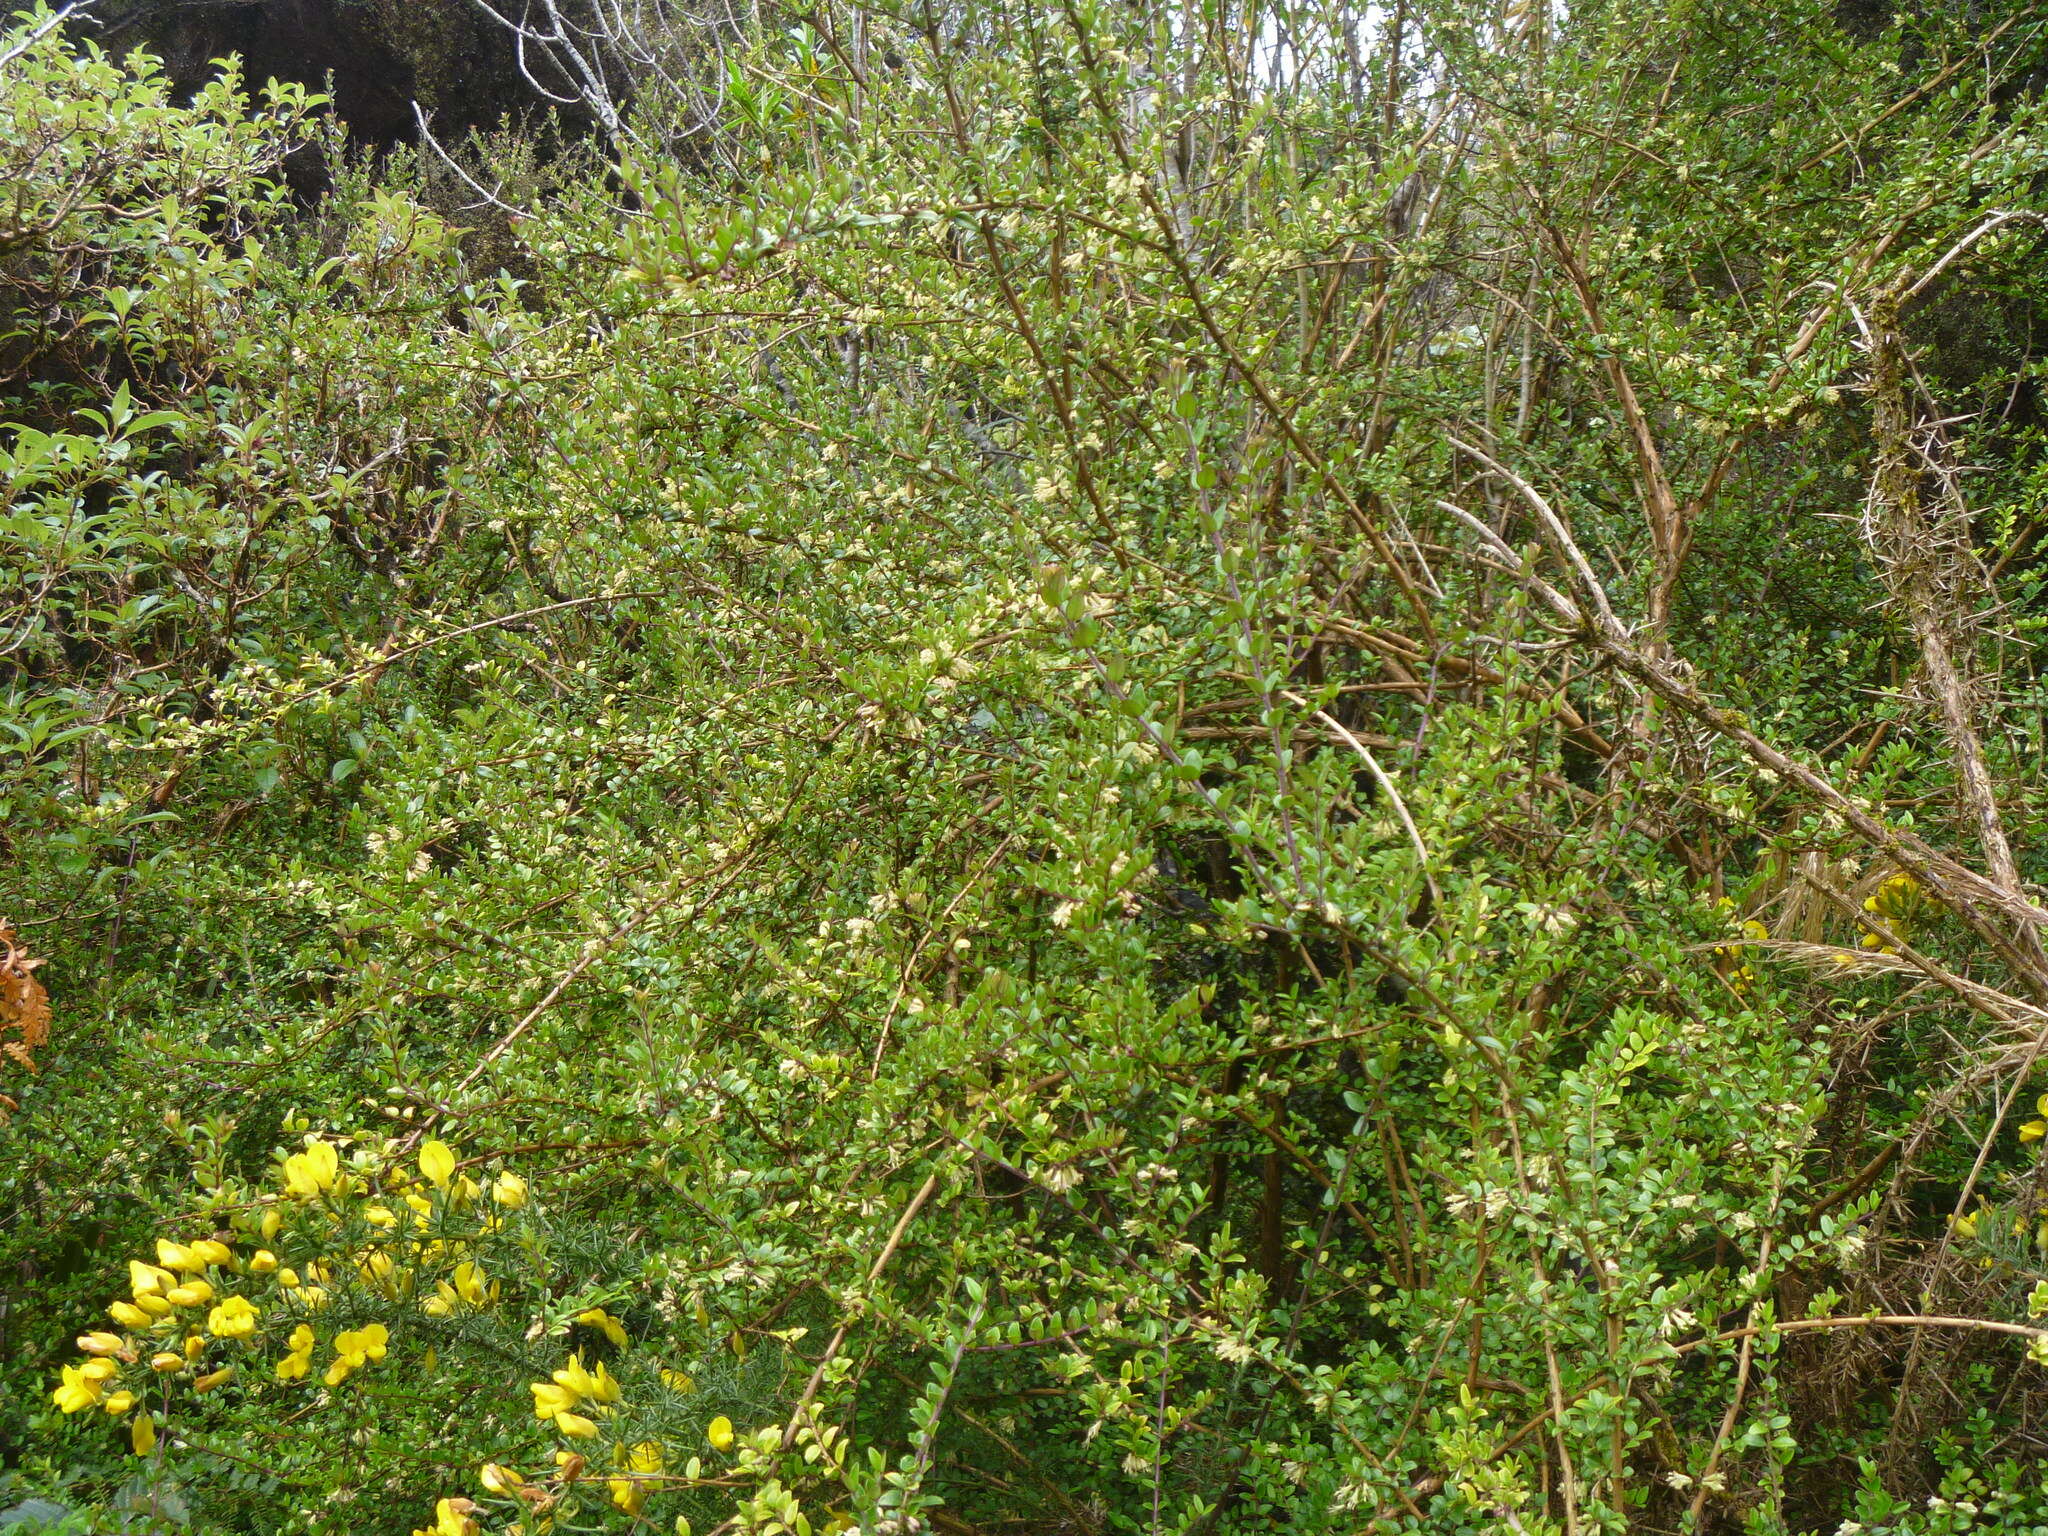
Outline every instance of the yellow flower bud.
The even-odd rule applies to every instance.
[[[233,1252],[224,1244],[216,1240],[206,1239],[190,1245],[193,1255],[207,1265],[219,1267],[231,1267],[233,1263]]]
[[[119,1336],[110,1332],[94,1331],[78,1336],[75,1342],[78,1349],[84,1353],[97,1356],[115,1355],[127,1352],[126,1342]]]
[[[135,1306],[152,1318],[161,1318],[170,1314],[172,1310],[171,1304],[163,1296],[155,1294],[139,1295],[135,1300]]]
[[[250,1272],[256,1274],[266,1274],[278,1270],[278,1260],[273,1253],[266,1249],[259,1250],[251,1256],[247,1266]]]
[[[118,1417],[128,1412],[134,1405],[137,1400],[133,1392],[122,1390],[111,1394],[102,1405],[104,1411],[111,1416]]]
[[[155,1448],[157,1437],[153,1418],[147,1413],[137,1416],[131,1426],[131,1445],[135,1455],[139,1457],[148,1456]]]
[[[148,1327],[152,1320],[150,1314],[132,1303],[117,1300],[108,1307],[109,1314],[116,1322],[129,1329],[142,1329]]]
[[[165,1351],[152,1356],[149,1363],[152,1370],[161,1373],[169,1373],[182,1370],[186,1363],[185,1357],[180,1353]]]
[[[508,1171],[499,1174],[492,1184],[492,1198],[499,1205],[515,1210],[525,1206],[529,1199],[529,1187],[524,1179]]]
[[[194,1391],[201,1393],[208,1392],[232,1379],[235,1373],[234,1367],[226,1366],[202,1376],[194,1382]]]
[[[727,1417],[721,1415],[712,1419],[707,1427],[707,1439],[714,1449],[722,1453],[729,1452],[734,1444],[734,1433],[732,1424]]]
[[[300,1278],[296,1271],[289,1267],[283,1267],[277,1270],[277,1282],[280,1287],[289,1290],[297,1289],[301,1283]]]
[[[281,1212],[275,1205],[264,1209],[259,1225],[260,1236],[266,1241],[274,1239],[283,1222]]]
[[[192,1248],[159,1238],[156,1247],[159,1264],[169,1270],[190,1274],[199,1274],[206,1266],[206,1260],[195,1253]]]
[[[556,1415],[554,1422],[557,1429],[561,1434],[576,1438],[595,1438],[598,1433],[598,1426],[591,1420],[573,1412],[564,1412]]]

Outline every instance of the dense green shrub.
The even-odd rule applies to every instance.
[[[104,1530],[1274,1531],[2033,1529],[2045,1280],[2034,1050],[2042,1029],[2037,389],[2042,23],[2020,2],[1853,35],[1823,6],[1415,4],[1376,8],[869,7],[708,32],[601,148],[540,170],[518,145],[354,163],[294,92],[252,107],[232,75],[194,102],[25,20],[0,83],[10,367],[1,617],[8,905],[54,1001],[51,1041],[0,1081],[6,1490]],[[282,158],[322,134],[336,178],[313,208],[280,190]]]

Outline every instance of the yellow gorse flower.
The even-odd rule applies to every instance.
[[[575,1393],[554,1383],[534,1383],[529,1387],[534,1399],[534,1415],[542,1421],[551,1421],[574,1408],[579,1400]]]
[[[296,1327],[289,1340],[288,1353],[276,1363],[274,1370],[278,1381],[302,1380],[308,1373],[315,1344],[315,1335],[310,1326],[302,1323]]]
[[[359,1330],[343,1331],[333,1341],[336,1357],[323,1376],[324,1383],[330,1387],[338,1385],[354,1372],[368,1363],[384,1359],[389,1336],[387,1328],[382,1323],[372,1323]]]
[[[469,1514],[476,1506],[467,1498],[441,1498],[436,1505],[434,1523],[429,1527],[415,1531],[413,1536],[479,1536],[480,1526]]]
[[[2042,1140],[2048,1136],[2048,1095],[2042,1095],[2036,1102],[2036,1118],[2023,1123],[2018,1130],[2018,1139],[2023,1145]]]
[[[735,1443],[734,1429],[728,1417],[721,1415],[712,1419],[707,1427],[706,1433],[707,1439],[714,1449],[722,1453],[729,1452]]]
[[[639,1515],[653,1489],[652,1478],[662,1471],[661,1447],[650,1441],[644,1441],[636,1444],[618,1458],[621,1466],[631,1476],[609,1479],[608,1491],[614,1504],[629,1515]]]
[[[479,1482],[487,1492],[503,1496],[513,1496],[525,1483],[525,1479],[519,1473],[496,1463],[486,1462],[479,1469]]]
[[[176,1283],[174,1278],[166,1271],[140,1261],[129,1260],[131,1294],[138,1300],[146,1296],[159,1295],[168,1285]]]
[[[446,1143],[438,1139],[430,1139],[421,1147],[418,1160],[421,1174],[437,1188],[446,1189],[454,1176],[456,1168],[456,1159],[452,1150]]]
[[[599,1329],[616,1347],[625,1348],[628,1341],[622,1322],[601,1308],[594,1308],[578,1314],[575,1319],[576,1323]]]
[[[106,1383],[116,1372],[111,1362],[101,1359],[93,1359],[79,1365],[67,1365],[62,1368],[60,1385],[52,1392],[52,1401],[67,1415],[99,1405]]]
[[[200,1274],[207,1266],[207,1260],[195,1252],[193,1248],[160,1238],[155,1245],[159,1264],[165,1269],[187,1274]]]
[[[246,1338],[255,1331],[258,1319],[257,1310],[247,1299],[239,1296],[230,1296],[210,1311],[207,1324],[208,1332],[219,1338]]]
[[[286,1192],[294,1198],[313,1199],[333,1189],[339,1173],[338,1153],[332,1143],[314,1140],[303,1152],[287,1157],[283,1164]]]

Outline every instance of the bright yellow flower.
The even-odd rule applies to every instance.
[[[184,1353],[187,1361],[196,1364],[204,1350],[206,1341],[200,1333],[194,1332],[187,1335],[183,1342]]]
[[[590,1374],[583,1366],[579,1355],[572,1355],[565,1365],[551,1373],[553,1381],[577,1397],[590,1397],[596,1395],[596,1383]]]
[[[176,1308],[204,1306],[210,1303],[215,1293],[210,1283],[201,1278],[192,1278],[166,1292],[164,1298]]]
[[[64,1366],[61,1373],[61,1384],[52,1392],[52,1401],[67,1415],[98,1405],[104,1386],[104,1378],[88,1375],[84,1366]]]
[[[153,1418],[147,1413],[138,1416],[131,1425],[131,1445],[135,1455],[139,1457],[148,1456],[155,1448],[157,1437]]]
[[[108,1306],[108,1313],[116,1322],[129,1329],[146,1329],[152,1321],[150,1314],[129,1302],[117,1301]]]
[[[232,1379],[236,1369],[230,1365],[201,1376],[194,1383],[194,1391],[202,1393],[208,1392]]]
[[[139,1296],[135,1299],[135,1306],[150,1317],[159,1319],[170,1314],[172,1310],[170,1303],[162,1296],[153,1293]]]
[[[361,1329],[339,1335],[335,1341],[337,1349],[347,1355],[359,1355],[367,1361],[380,1361],[385,1357],[389,1340],[389,1329],[381,1323],[369,1323]]]
[[[563,1435],[579,1438],[595,1438],[598,1433],[598,1427],[592,1420],[572,1412],[564,1412],[556,1415],[554,1421],[556,1429]]]
[[[413,1536],[479,1536],[480,1528],[469,1512],[477,1507],[467,1498],[443,1498],[437,1501],[435,1520],[431,1527],[414,1531]]]
[[[659,1445],[650,1441],[644,1441],[636,1444],[619,1459],[624,1470],[633,1476],[608,1480],[608,1490],[614,1504],[630,1515],[639,1515],[653,1489],[652,1478],[662,1470],[662,1459]]]
[[[456,1159],[452,1150],[446,1143],[438,1139],[430,1139],[421,1146],[418,1162],[422,1175],[437,1188],[446,1189],[455,1173]]]
[[[660,1371],[661,1380],[672,1389],[681,1393],[690,1393],[694,1391],[694,1380],[687,1373],[663,1366]]]
[[[722,1453],[731,1451],[734,1441],[733,1425],[727,1417],[721,1415],[712,1419],[706,1428],[707,1439],[714,1449]]]
[[[2048,1120],[2038,1118],[2027,1122],[2020,1127],[2018,1134],[2020,1142],[2024,1144],[2040,1140],[2048,1135]]]
[[[266,1274],[278,1270],[279,1262],[275,1254],[266,1249],[259,1250],[251,1256],[247,1266],[250,1272],[256,1274]]]
[[[195,1253],[192,1248],[159,1238],[156,1247],[159,1264],[166,1269],[187,1274],[198,1274],[206,1268],[207,1261]]]
[[[167,1351],[163,1351],[152,1356],[149,1363],[152,1370],[159,1373],[169,1373],[182,1370],[187,1362],[183,1354]]]
[[[138,1400],[132,1391],[122,1390],[114,1393],[107,1398],[102,1405],[103,1409],[108,1415],[118,1417],[130,1411]]]
[[[295,1198],[313,1199],[333,1188],[339,1171],[338,1154],[332,1144],[324,1141],[314,1141],[302,1152],[287,1157],[283,1164],[286,1192]]]
[[[506,1171],[499,1174],[493,1183],[491,1193],[495,1203],[515,1211],[525,1206],[529,1198],[529,1186],[524,1179],[513,1173]]]
[[[208,1331],[219,1338],[243,1338],[254,1332],[257,1321],[257,1311],[244,1297],[230,1296],[210,1312],[207,1323]]]
[[[363,1214],[366,1221],[373,1226],[383,1230],[396,1226],[398,1218],[389,1208],[379,1205],[366,1207]]]
[[[173,1278],[166,1271],[140,1261],[130,1260],[129,1265],[132,1295],[138,1300],[145,1296],[159,1294]]]
[[[591,1377],[591,1387],[588,1395],[597,1402],[607,1404],[617,1404],[621,1397],[620,1389],[615,1379],[610,1376],[604,1364],[600,1363]]]
[[[334,1338],[336,1357],[322,1378],[328,1386],[338,1385],[352,1373],[370,1362],[383,1360],[388,1342],[388,1329],[382,1323],[372,1323],[359,1330],[344,1331]]]
[[[430,1201],[415,1191],[408,1189],[402,1193],[402,1200],[418,1215],[424,1217],[431,1216],[433,1207]]]
[[[265,1242],[274,1239],[282,1223],[282,1212],[274,1205],[265,1209],[259,1223],[259,1232]]]
[[[307,1375],[315,1345],[315,1335],[310,1326],[302,1323],[295,1328],[288,1341],[288,1354],[276,1363],[274,1369],[278,1380],[285,1381],[302,1379]]]
[[[452,1287],[461,1300],[472,1306],[481,1306],[488,1298],[489,1293],[485,1275],[474,1262],[466,1260],[456,1266],[451,1278]]]
[[[97,1331],[79,1335],[75,1341],[77,1348],[83,1353],[99,1356],[116,1355],[127,1351],[126,1342],[119,1336],[110,1332]]]
[[[479,1468],[479,1480],[486,1492],[506,1496],[514,1495],[520,1487],[524,1486],[525,1479],[515,1471],[495,1463],[486,1462]]]
[[[576,1323],[599,1329],[616,1347],[625,1348],[628,1340],[621,1321],[599,1307],[578,1314],[575,1319]]]
[[[575,1407],[578,1401],[577,1394],[565,1388],[551,1383],[534,1383],[529,1387],[534,1399],[534,1411],[537,1418],[543,1421],[551,1420]]]
[[[297,1271],[289,1267],[282,1267],[277,1272],[277,1282],[280,1287],[289,1290],[294,1290],[300,1287],[301,1281]]]
[[[231,1267],[233,1263],[233,1252],[224,1244],[216,1240],[206,1239],[191,1244],[192,1254],[206,1265],[221,1267]]]

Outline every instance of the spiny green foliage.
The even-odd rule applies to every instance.
[[[588,1529],[1167,1531],[2033,1529],[2040,1162],[2021,1129],[2040,1007],[2037,431],[2041,20],[2023,3],[1851,36],[1821,3],[1483,8],[1444,0],[1393,9],[873,8],[725,36],[720,116],[668,121],[653,89],[614,161],[477,164],[480,186],[521,184],[509,217],[431,158],[352,167],[308,210],[275,181],[316,104],[222,84],[180,106],[151,71],[45,35],[0,75],[10,416],[2,594],[10,908],[57,1001],[53,1038],[1,1133],[9,1493],[63,1503],[90,1529],[345,1532]],[[1914,566],[1877,537],[1870,348],[1903,302],[1925,504],[1947,512]],[[1953,603],[1936,617],[2021,875],[2000,883],[1899,585],[1927,569]],[[69,1338],[96,1327],[159,1239],[256,1323],[198,1299],[124,1331],[115,1376],[83,1375]],[[504,1224],[439,1164],[532,1181]],[[479,269],[470,224],[510,220],[521,275]],[[254,1258],[263,1243],[328,1298],[310,1309]],[[162,1377],[110,1420],[107,1381]]]

